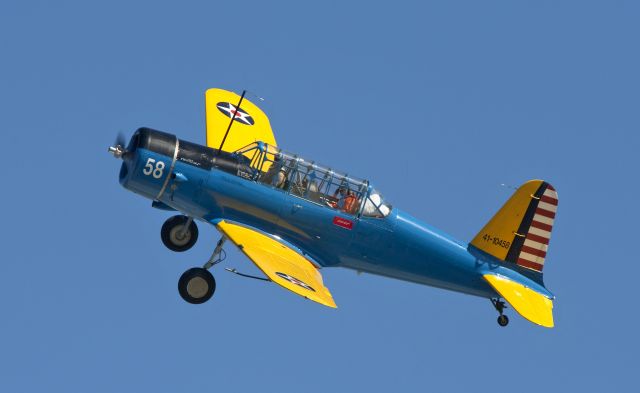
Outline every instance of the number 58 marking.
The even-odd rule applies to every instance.
[[[161,161],[157,161],[149,157],[143,170],[143,174],[148,176],[151,175],[155,178],[158,179],[162,177],[164,168],[165,168],[165,163]],[[155,169],[154,166],[154,162],[155,164]]]

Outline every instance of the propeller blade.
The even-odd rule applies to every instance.
[[[118,132],[115,142],[115,146],[121,145],[124,149],[126,142],[126,140],[124,135],[122,132]]]
[[[124,134],[122,132],[118,132],[114,145],[114,146],[109,147],[108,150],[115,158],[124,158],[127,154],[129,152],[127,152],[125,147],[126,141]]]

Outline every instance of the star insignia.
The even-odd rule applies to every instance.
[[[234,105],[228,102],[221,102],[217,104],[217,108],[224,114],[230,118],[232,118],[237,121],[246,125],[253,125],[255,122],[253,118],[245,111],[241,108],[238,108]]]

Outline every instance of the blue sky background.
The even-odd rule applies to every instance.
[[[640,80],[640,7],[636,1],[589,1],[287,2],[265,1],[225,2],[195,1],[174,2],[4,1],[0,5],[0,127],[4,170],[0,198],[4,207],[0,259],[0,392],[168,392],[200,390],[232,392],[471,391],[636,391],[639,343],[637,250]],[[202,306],[187,305],[179,298],[175,284],[183,271],[206,261],[218,236],[213,228],[200,225],[200,240],[189,253],[168,252],[160,241],[159,228],[170,214],[150,208],[150,202],[122,189],[116,180],[120,164],[105,152],[119,130],[128,136],[140,125],[168,131],[195,142],[204,143],[204,90],[209,87],[248,90],[265,98],[263,106],[283,148],[372,180],[393,204],[461,239],[469,241],[513,191],[501,184],[516,186],[531,178],[545,178],[557,188],[561,202],[545,270],[546,285],[555,293],[556,328],[549,330],[530,324],[510,310],[511,324],[505,329],[497,327],[495,312],[487,300],[341,269],[326,269],[322,273],[340,308],[334,311],[290,294],[276,286],[235,276],[215,268],[218,289],[213,300]],[[225,266],[255,273],[253,265],[231,247]]]

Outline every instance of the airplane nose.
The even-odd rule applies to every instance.
[[[129,169],[129,164],[127,160],[123,160],[119,174],[119,182],[124,186],[127,181],[128,177]]]
[[[120,132],[119,132],[116,137],[115,141],[114,146],[110,146],[107,151],[112,154],[114,157],[118,159],[123,157],[123,155],[128,151],[125,147],[126,139],[125,141],[125,136]]]
[[[114,146],[110,146],[107,151],[112,154],[116,159],[122,159],[122,163],[121,168],[119,174],[119,181],[123,186],[127,181],[127,176],[129,172],[129,166],[131,159],[131,154],[119,143]]]
[[[113,158],[121,159],[125,152],[126,152],[124,148],[120,145],[119,144],[115,146],[111,146],[108,148],[108,152],[112,154],[115,157]]]

